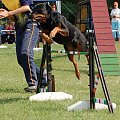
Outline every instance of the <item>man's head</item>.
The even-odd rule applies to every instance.
[[[115,9],[118,8],[118,2],[114,2],[114,7]]]
[[[57,9],[56,4],[54,3],[52,4],[51,5],[52,11],[56,11]]]

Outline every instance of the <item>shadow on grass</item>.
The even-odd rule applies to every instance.
[[[5,89],[0,88],[0,93],[23,93],[23,91],[18,90],[20,89],[10,88],[3,88]]]
[[[28,100],[28,98],[22,98],[18,97],[14,98],[13,97],[9,98],[4,98],[0,99],[0,104],[4,104],[16,102],[20,100]]]
[[[65,72],[70,72],[74,73],[75,72],[74,68],[73,70],[67,69],[55,68],[53,68],[53,70],[58,71],[65,71],[63,72],[67,71]],[[80,70],[81,73],[88,74],[89,71],[87,70]]]
[[[63,71],[66,72],[64,71],[69,72],[73,72],[74,74],[75,70],[73,68],[72,70],[68,69],[57,68],[53,68],[53,70],[59,71]],[[84,69],[80,70],[80,73],[83,73],[88,75],[89,73],[89,67],[88,65],[88,70],[82,70]],[[36,59],[34,60],[35,62],[38,66],[38,68],[41,62],[41,59]],[[65,57],[67,56],[54,56],[56,58]],[[97,74],[99,73],[95,71],[95,74]]]
[[[66,111],[66,109],[65,105],[61,104],[64,102],[62,101],[39,101],[39,104],[41,105],[33,107],[33,110],[37,112],[37,111],[41,111],[42,110],[43,112],[47,111],[45,112],[53,111],[54,112],[59,111],[57,112],[62,111]],[[63,100],[66,101],[70,101],[68,100]],[[38,103],[38,101],[35,102]]]
[[[38,68],[41,63],[41,60],[43,59],[39,58],[38,59],[34,59],[34,61],[38,66]],[[67,57],[65,56],[53,56],[52,59],[53,60],[64,57]]]
[[[67,58],[67,55],[55,55],[57,56],[52,56],[53,59],[62,58],[64,57]]]

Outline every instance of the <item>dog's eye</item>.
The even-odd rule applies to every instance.
[[[44,16],[47,16],[49,14],[44,14]]]

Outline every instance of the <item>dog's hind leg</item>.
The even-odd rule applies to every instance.
[[[80,72],[79,71],[77,62],[74,60],[74,55],[72,54],[68,54],[69,61],[70,60],[73,64],[75,69],[75,73],[77,78],[80,79]]]

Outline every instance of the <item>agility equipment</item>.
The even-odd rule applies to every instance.
[[[66,94],[68,93],[60,92],[55,92],[55,82],[54,75],[52,75],[52,68],[51,61],[52,63],[51,54],[51,45],[49,44],[44,44],[43,47],[43,51],[41,63],[40,68],[40,74],[38,83],[37,88],[36,95],[34,95],[30,97],[29,98],[30,101],[44,101],[51,100],[51,101],[55,100],[59,100],[72,99],[73,98],[72,95]]]
[[[39,93],[30,97],[29,100],[32,101],[46,101],[51,100],[49,101],[59,100],[72,99],[73,99],[73,96],[63,92],[42,92],[40,93]]]
[[[72,95],[66,94],[68,93],[59,92],[55,92],[55,82],[54,75],[52,75],[52,68],[51,61],[52,63],[51,54],[51,45],[47,43],[45,44],[43,44],[43,51],[41,63],[40,68],[40,74],[37,88],[36,95],[31,96],[29,99],[31,101],[41,101],[45,100],[43,101],[50,100],[57,100],[72,99]],[[50,1],[54,2],[52,1],[56,2],[57,7],[57,11],[61,13],[61,0],[33,0],[34,3],[39,2],[52,2]]]
[[[7,46],[1,45],[0,44],[0,48],[7,48]]]
[[[98,51],[100,55],[101,64],[102,64],[105,76],[106,75],[120,75],[120,71],[119,60],[117,54],[115,45],[115,41],[112,34],[111,24],[108,11],[107,1],[105,0],[90,0],[91,10],[92,15],[93,19],[93,23],[95,32],[96,40],[98,48]]]
[[[107,87],[105,82],[105,78],[103,73],[102,66],[100,60],[98,49],[96,43],[97,45],[96,37],[96,28],[95,30],[93,26],[93,31],[92,33],[88,32],[89,44],[89,80],[90,86],[89,84],[90,90],[90,100],[86,102],[82,102],[84,107],[81,108],[83,108],[87,106],[87,108],[91,109],[95,109],[97,104],[99,105],[101,102],[102,108],[107,108],[106,107],[105,105],[106,105],[111,114],[112,113],[115,111],[112,111],[116,108],[116,104],[112,103],[109,95]],[[40,69],[40,76],[37,88],[37,92],[36,93],[42,92],[43,90],[44,94],[46,92],[55,91],[55,83],[53,86],[54,80],[54,75],[52,75],[51,70],[51,53],[50,49],[51,49],[50,45],[47,44],[43,46],[43,52],[41,64]],[[96,64],[98,69],[99,77],[101,81],[103,92],[104,92],[105,100],[99,98],[95,98],[96,86],[95,80],[94,63],[94,58],[96,62]],[[81,109],[79,104],[77,102],[77,106],[75,105],[73,105],[69,107],[68,108],[69,112],[71,110],[74,110],[79,108]],[[44,72],[45,68],[47,71],[47,74],[46,79],[42,76],[44,76]],[[88,11],[90,11],[90,5],[87,1]],[[88,23],[90,24],[91,22],[95,22],[93,21],[89,21]],[[74,52],[70,53],[66,53],[69,54],[74,54]],[[91,12],[93,15],[92,11]],[[89,107],[88,105],[89,102]],[[34,96],[33,98],[35,98]],[[93,25],[94,27],[94,24]],[[89,26],[88,27],[89,29]],[[45,67],[46,65],[46,68]],[[44,81],[46,82],[43,82]],[[96,102],[98,103],[95,103]],[[104,107],[103,106],[104,104]],[[75,106],[75,109],[74,108]]]
[[[112,113],[113,113],[113,109],[112,102],[111,102],[109,94],[107,88],[105,81],[105,80],[102,68],[100,61],[99,55],[98,54],[98,50],[96,45],[94,45],[94,50],[95,58],[98,70],[100,77],[101,82],[104,94],[106,99],[106,103],[108,106],[109,111]]]
[[[108,91],[107,86],[106,84],[104,75],[98,52],[98,47],[97,49],[96,43],[95,43],[93,38],[91,38],[89,44],[90,44],[89,47],[89,55],[90,59],[89,64],[89,80],[90,86],[89,84],[90,90],[90,100],[88,100],[80,101],[68,107],[68,111],[72,111],[86,109],[98,109],[96,110],[104,109],[108,108],[109,112],[112,113],[113,113],[115,108],[116,108],[116,104],[111,102],[111,101]],[[100,79],[102,87],[104,93],[105,99],[95,98],[96,89],[98,84],[98,80]],[[98,71],[98,74],[95,81],[94,65],[94,57],[95,59]]]
[[[81,30],[81,31],[86,32],[87,35],[89,32],[89,36],[94,33],[94,37],[98,47],[98,51],[100,56],[101,63],[104,71],[104,75],[120,75],[120,68],[119,61],[115,46],[115,41],[113,37],[112,32],[111,24],[108,10],[107,1],[105,0],[82,0],[79,2],[79,6],[80,12],[78,16],[80,21],[79,22],[77,18],[77,24],[81,25],[79,26]]]
[[[42,91],[40,90],[44,91],[43,89],[47,90],[45,91],[53,92],[55,91],[55,85],[54,74],[53,76],[51,72],[52,68],[51,63],[52,62],[50,50],[51,50],[51,45],[46,44],[44,45],[43,46],[43,51],[41,63],[40,68],[40,74],[37,88],[37,92],[35,93],[38,93]],[[49,88],[46,88],[47,87]]]
[[[59,50],[51,50],[51,53],[56,53],[69,54],[77,55],[78,54],[83,55],[87,55],[88,53],[89,52],[84,52],[72,51]]]
[[[89,65],[89,80],[90,86],[89,84],[90,90],[90,100],[84,101],[80,101],[73,105],[68,107],[68,111],[71,111],[85,109],[92,109],[109,108],[107,109],[111,112],[109,113],[113,113],[113,109],[115,109],[117,105],[111,102],[107,87],[105,82],[105,78],[104,76],[106,73],[105,67],[103,70],[102,66],[105,64],[104,60],[107,59],[108,62],[106,65],[109,67],[108,65],[110,65],[112,66],[113,64],[108,64],[109,63],[110,63],[109,61],[113,60],[114,53],[115,55],[116,53],[115,44],[113,39],[112,34],[111,26],[109,18],[107,5],[106,0],[84,0],[79,3],[81,11],[82,14],[83,10],[84,8],[84,12],[86,12],[85,16],[83,16],[80,13],[80,21],[81,25],[80,28],[83,26],[87,26],[88,32],[87,30],[87,34],[89,41],[89,60],[90,58]],[[101,83],[105,98],[105,100],[97,98],[95,98],[95,96],[96,88],[98,84],[98,77],[101,81]],[[95,59],[98,70],[98,75],[95,81],[94,63],[94,59]],[[117,65],[118,67],[118,59],[119,58],[115,57],[115,62],[117,62],[117,64],[114,64],[115,65]],[[112,72],[107,71],[108,74],[109,72],[109,75],[115,75],[113,74],[113,70],[112,68]],[[104,12],[105,14],[103,15],[102,13]],[[101,62],[101,58],[102,60],[102,64]],[[116,75],[118,75],[117,73],[116,71]],[[104,56],[108,55],[107,56],[107,57]],[[105,59],[102,59],[104,57]],[[98,45],[98,49],[97,47]],[[103,72],[104,70],[104,74]]]

